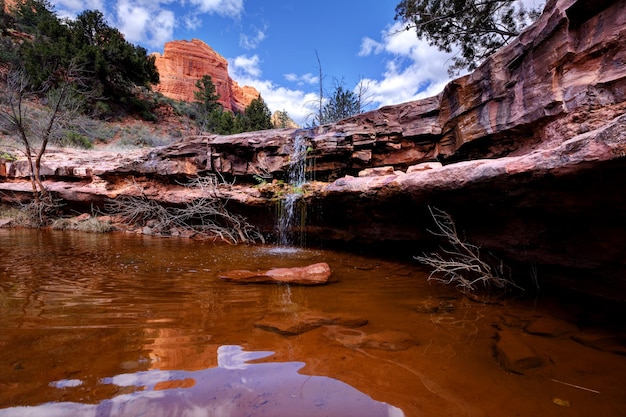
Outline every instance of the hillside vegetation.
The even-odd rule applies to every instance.
[[[50,122],[50,95],[66,83],[71,85],[71,99],[60,108],[51,125],[50,144],[58,146],[130,148],[164,145],[183,136],[204,131],[222,134],[228,134],[274,127],[269,110],[260,96],[242,115],[234,115],[217,105],[213,112],[207,112],[204,102],[190,103],[172,100],[152,91],[151,87],[159,82],[159,75],[154,63],[154,58],[143,47],[130,44],[118,30],[107,25],[102,13],[96,10],[87,10],[72,20],[59,18],[48,0],[19,0],[6,5],[4,0],[0,0],[0,66],[2,74],[0,88],[0,136],[4,153],[22,149],[15,112],[29,125],[41,125]],[[40,132],[30,131],[30,141],[37,142],[42,140]]]

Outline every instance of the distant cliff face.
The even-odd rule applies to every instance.
[[[194,102],[194,92],[198,90],[195,85],[197,81],[205,75],[210,75],[220,97],[219,102],[227,109],[237,112],[243,111],[250,103],[254,99],[258,97],[259,93],[254,87],[246,86],[241,87],[228,75],[228,62],[208,45],[200,40],[194,39],[190,41],[182,40],[169,42],[165,44],[163,55],[157,53],[155,63],[160,76],[160,83],[153,88],[164,95],[173,99]]]

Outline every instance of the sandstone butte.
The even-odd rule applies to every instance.
[[[172,99],[190,102],[195,100],[194,93],[197,89],[195,83],[205,75],[210,75],[220,97],[219,102],[225,108],[235,112],[243,112],[250,102],[259,96],[259,92],[254,87],[246,86],[239,86],[237,82],[230,78],[228,71],[228,61],[201,40],[194,39],[190,41],[182,40],[171,41],[165,44],[163,54],[155,53],[155,64],[160,76],[160,83],[154,87],[155,90]]]
[[[363,247],[413,256],[442,242],[434,241],[429,206],[449,212],[466,239],[499,256],[520,275],[535,277],[541,287],[554,285],[626,301],[626,92],[626,9],[622,3],[605,0],[548,0],[542,16],[511,43],[492,56],[474,72],[450,82],[439,95],[426,99],[389,106],[311,130],[281,129],[227,136],[203,135],[184,138],[166,147],[121,153],[60,150],[47,152],[43,165],[47,186],[70,206],[90,210],[91,205],[99,206],[108,198],[139,192],[130,179],[145,187],[144,194],[162,203],[180,204],[198,197],[197,193],[178,184],[181,178],[218,172],[235,183],[220,186],[216,193],[228,201],[228,209],[243,215],[270,237],[275,231],[275,195],[252,180],[255,174],[284,180],[296,136],[306,139],[312,181],[304,187],[302,199],[309,209],[304,230],[310,245]],[[25,161],[0,164],[2,198],[28,198],[29,187]]]

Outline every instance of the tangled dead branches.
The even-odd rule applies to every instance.
[[[456,284],[462,291],[475,291],[479,289],[487,290],[493,287],[504,289],[510,287],[520,288],[511,279],[506,278],[507,268],[501,260],[496,260],[495,266],[482,255],[478,246],[464,241],[458,235],[454,221],[449,214],[441,210],[429,207],[430,213],[439,231],[430,231],[433,235],[446,238],[451,247],[447,249],[441,247],[441,252],[425,254],[415,257],[416,260],[433,268],[428,279],[450,284]]]
[[[173,207],[164,206],[146,196],[141,188],[141,196],[122,196],[107,202],[105,209],[106,213],[121,217],[128,223],[143,226],[149,225],[158,234],[170,235],[174,230],[192,232],[196,237],[205,238],[217,238],[230,243],[254,243],[259,241],[263,242],[263,238],[256,228],[245,220],[242,216],[231,213],[226,209],[225,202],[218,197],[215,191],[220,182],[213,176],[192,179],[186,186],[193,188],[200,188],[205,196],[186,204],[182,207]]]
[[[51,193],[47,192],[44,194],[38,194],[36,198],[25,204],[20,204],[23,215],[20,220],[21,226],[35,228],[44,226],[50,223],[51,219],[57,216],[62,206],[61,200],[56,199]]]

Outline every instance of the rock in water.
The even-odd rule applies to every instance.
[[[220,274],[218,278],[226,280],[243,283],[283,283],[301,285],[320,285],[328,283],[331,273],[330,266],[326,263],[322,262],[303,267],[281,268],[276,268],[265,271],[233,270]]]
[[[283,335],[289,336],[301,334],[318,328],[322,326],[342,326],[346,328],[352,328],[364,326],[368,323],[367,319],[350,314],[338,313],[329,313],[311,310],[302,310],[294,312],[278,312],[269,314],[260,319],[254,326],[263,330],[270,331]]]

